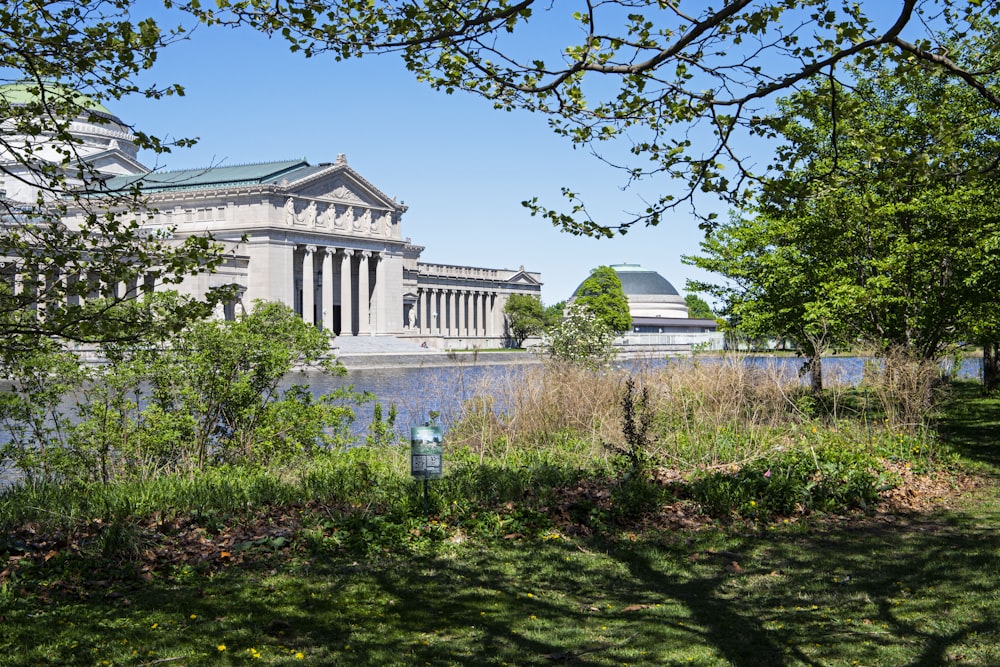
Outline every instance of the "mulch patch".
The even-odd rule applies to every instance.
[[[237,565],[251,565],[265,562],[291,548],[296,548],[304,517],[313,512],[351,512],[350,506],[333,508],[315,505],[300,507],[270,507],[246,514],[211,531],[194,518],[169,518],[154,516],[123,526],[113,526],[98,520],[65,534],[44,534],[37,526],[26,525],[8,534],[0,545],[0,583],[10,579],[26,560],[38,566],[56,557],[92,556],[103,532],[112,529],[131,531],[134,547],[109,556],[110,560],[129,563],[142,578],[151,578],[155,572],[182,566],[192,566],[212,570]],[[990,483],[987,479],[946,471],[918,475],[907,464],[886,463],[887,470],[897,474],[901,482],[897,487],[883,493],[875,511],[835,517],[837,522],[893,522],[902,517],[913,517],[952,507],[961,495]],[[540,511],[549,516],[557,530],[567,535],[590,536],[595,531],[585,517],[578,516],[580,507],[612,511],[613,496],[607,483],[597,480],[586,480],[563,489]],[[704,514],[694,501],[679,500],[625,522],[617,518],[615,526],[630,535],[649,531],[695,530],[718,524],[718,519]],[[669,485],[682,483],[682,476],[676,471],[662,470],[657,475],[658,482]],[[531,498],[525,498],[527,506],[539,507]],[[800,520],[802,515],[777,519]],[[517,509],[510,504],[500,512]]]

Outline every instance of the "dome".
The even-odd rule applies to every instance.
[[[609,265],[617,274],[622,284],[623,291],[626,296],[654,295],[667,296],[679,296],[679,293],[669,281],[656,272],[634,264]],[[582,282],[573,292],[573,296],[577,295],[582,286]]]
[[[678,292],[671,283],[658,273],[633,264],[620,264],[610,266],[616,272],[622,284],[623,290],[627,296],[638,295],[660,295],[679,296]]]
[[[56,83],[46,83],[46,95],[58,95],[67,101],[71,101],[82,108],[108,117],[120,123],[120,122],[108,108],[91,97],[78,92],[72,91],[64,85]],[[25,105],[36,101],[39,83],[23,81],[0,85],[0,97],[4,98],[9,105]]]
[[[0,107],[9,117],[0,120],[4,122],[5,140],[0,150],[0,189],[5,199],[13,202],[34,203],[46,178],[41,165],[47,163],[64,171],[69,187],[81,185],[83,176],[76,174],[73,167],[64,165],[68,155],[78,164],[83,163],[89,167],[87,178],[143,173],[149,170],[138,162],[138,147],[131,129],[100,102],[59,82],[47,81],[22,81],[0,85]],[[69,141],[55,132],[56,125],[43,116],[66,113],[75,115],[59,126],[73,137]],[[40,116],[41,135],[31,129],[26,115]],[[48,109],[39,104],[42,86]]]
[[[670,282],[658,273],[635,264],[609,265],[619,277],[624,293],[628,299],[630,310],[633,320],[645,318],[688,318],[688,312],[684,299]],[[570,302],[575,298],[582,286],[582,282],[574,292]]]

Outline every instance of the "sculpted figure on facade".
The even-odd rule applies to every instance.
[[[352,229],[355,231],[361,231],[363,227],[362,213],[357,209],[352,206],[348,208],[352,215]]]
[[[293,225],[296,219],[295,204],[293,197],[287,197],[284,207],[284,220],[286,225]]]
[[[370,220],[370,224],[369,226],[371,234],[377,234],[380,232],[381,224],[381,214],[377,213],[373,215],[371,209],[366,209],[367,216]]]
[[[315,226],[317,215],[317,209],[315,201],[310,201],[310,202],[303,212],[300,219],[302,223],[311,226]]]
[[[338,229],[346,229],[348,225],[347,221],[350,214],[350,210],[345,210],[341,205],[337,204],[330,207],[335,210],[333,214],[334,218],[334,226]]]
[[[316,225],[322,227],[329,227],[334,223],[335,211],[335,207],[332,205],[328,205],[317,215]]]

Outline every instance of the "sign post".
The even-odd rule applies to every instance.
[[[423,501],[425,517],[428,512],[428,483],[430,479],[438,479],[442,476],[443,458],[443,441],[441,427],[430,421],[424,425],[411,427],[411,474],[414,479],[423,481]]]

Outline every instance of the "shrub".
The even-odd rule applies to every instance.
[[[311,367],[322,373],[344,373],[344,368],[328,357],[329,335],[304,322],[283,304],[257,303],[251,313],[235,321],[204,321],[195,323],[161,347],[142,344],[105,346],[106,365],[86,369],[71,353],[56,348],[6,363],[13,390],[0,401],[0,416],[11,437],[1,454],[30,480],[97,480],[105,482],[117,477],[149,477],[163,472],[184,471],[232,463],[272,464],[307,454],[320,447],[341,447],[349,441],[348,427],[355,417],[351,404],[367,398],[344,389],[316,398],[305,385],[280,386],[294,367]],[[67,413],[67,396],[75,392],[75,417]]]

